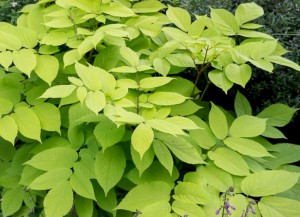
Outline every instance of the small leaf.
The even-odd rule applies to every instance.
[[[74,164],[78,157],[77,152],[70,148],[64,147],[57,147],[55,148],[48,149],[46,150],[41,152],[36,155],[30,160],[25,163],[26,164],[42,170],[47,171],[58,168],[71,168]]]
[[[76,86],[74,85],[58,85],[49,88],[44,92],[40,98],[64,98],[72,94],[72,93],[76,88]]]
[[[250,79],[251,77],[252,71],[250,66],[246,64],[239,65],[235,64],[228,64],[225,69],[225,73],[228,79],[232,82],[241,85],[242,87],[246,87],[245,86]]]
[[[244,155],[255,157],[262,157],[271,156],[265,148],[259,143],[255,141],[248,139],[243,138],[227,137],[223,142],[229,147],[234,150]]]
[[[139,57],[136,52],[131,49],[127,47],[121,47],[120,49],[120,53],[123,58],[131,65],[129,66],[138,66],[139,64]]]
[[[173,158],[169,150],[166,146],[165,144],[160,141],[155,139],[153,142],[153,146],[155,154],[159,161],[168,171],[170,175],[172,175],[173,167],[174,161],[173,163]]]
[[[242,191],[247,195],[255,197],[267,196],[277,194],[285,191],[291,188],[297,183],[299,176],[299,174],[286,171],[282,170],[274,170],[270,171],[260,171],[253,174],[249,175],[242,181],[241,186]]]
[[[125,133],[125,129],[124,125],[118,127],[116,124],[106,117],[102,115],[101,114],[99,122],[95,128],[94,133],[95,137],[102,147],[104,152],[108,147],[109,147],[114,145],[120,141],[123,137]]]
[[[226,117],[222,110],[217,106],[213,103],[211,103],[211,109],[209,113],[209,125],[212,131],[217,138],[222,140],[226,138],[228,134],[228,126]]]
[[[36,114],[39,119],[41,124],[41,128],[48,131],[55,131],[60,133],[60,129],[61,121],[60,112],[58,108],[52,104],[50,103],[39,103],[32,108],[33,110]]]
[[[117,2],[113,2],[108,6],[103,9],[102,12],[112,16],[119,17],[128,17],[135,16],[134,12],[129,8],[122,4]]]
[[[133,11],[136,13],[150,13],[157,12],[165,8],[165,5],[163,4],[159,1],[153,0],[155,1],[144,1],[135,3],[132,7]]]
[[[152,143],[154,138],[154,134],[152,129],[149,125],[141,123],[135,129],[132,134],[131,141],[133,147],[140,155],[140,156],[142,160],[143,156],[145,153],[150,147]]]
[[[116,146],[109,147],[111,148],[106,149],[104,153],[100,152],[96,155],[95,166],[95,172],[98,183],[100,184],[104,191],[106,196],[111,188],[113,188],[120,180],[124,172],[126,164],[126,160],[125,155],[123,151],[120,147]]]
[[[174,79],[170,77],[149,77],[147,78],[141,79],[139,85],[140,83],[140,88],[149,89],[150,89],[162,86],[172,81]]]
[[[253,3],[248,3],[240,4],[237,9],[236,8],[235,15],[236,19],[239,24],[240,25],[255,19],[263,15],[264,13],[263,8],[252,2]]]
[[[206,25],[206,18],[207,20],[206,16],[199,16],[190,26],[188,29],[188,35],[191,36],[200,36],[203,32],[204,29]]]
[[[9,190],[4,193],[2,198],[1,205],[1,209],[3,213],[4,216],[10,216],[15,213],[20,209],[22,205],[24,192],[22,188],[22,186],[18,185],[12,189]]]
[[[104,93],[100,91],[89,91],[87,94],[85,101],[85,103],[87,107],[88,108],[96,114],[98,114],[106,105],[106,99]]]
[[[39,120],[32,108],[28,108],[28,107],[23,106],[15,109],[15,113],[11,115],[14,119],[18,127],[19,132],[23,135],[28,138],[34,139],[38,141],[41,141],[40,137],[41,129],[41,125]]]
[[[39,55],[41,56],[37,56],[37,64],[34,70],[39,77],[50,85],[51,85],[52,82],[56,77],[58,73],[59,67],[59,63],[56,57],[48,55]]]
[[[214,161],[215,165],[220,168],[230,173],[231,174],[238,176],[245,176],[249,174],[249,169],[247,164],[240,154],[239,154],[234,151],[230,150],[231,149],[220,147],[222,148],[219,148],[214,151],[209,151],[208,154],[209,158]]]
[[[258,118],[253,116],[245,115],[241,115],[243,116],[240,116],[235,119],[230,127],[229,132],[230,135],[234,137],[255,137],[261,135],[265,131],[267,119]]]
[[[81,59],[81,57],[77,50],[78,49],[74,49],[74,50],[67,51],[64,55],[63,57],[64,67],[68,66],[73,64]]]
[[[149,102],[154,104],[157,105],[161,105],[166,106],[179,104],[183,103],[186,99],[187,98],[179,94],[172,92],[156,92],[152,94],[151,94],[148,99]]]
[[[70,183],[72,187],[73,190],[79,195],[85,198],[95,200],[95,197],[93,187],[91,182],[88,178],[84,176],[80,173],[74,172],[70,178]]]
[[[243,95],[239,92],[237,92],[234,103],[235,113],[236,111],[237,116],[248,115],[252,116],[252,110],[251,106],[249,102],[244,95]]]
[[[36,190],[45,190],[50,189],[54,187],[60,183],[67,180],[71,176],[72,172],[70,169],[64,168],[59,168],[51,170],[50,170],[34,179],[32,183],[29,186],[29,188]]]
[[[37,61],[35,53],[30,49],[21,49],[21,50],[13,52],[13,61],[16,67],[22,72],[29,76],[30,76],[31,73],[36,66],[37,65]]]
[[[17,136],[18,131],[18,127],[13,117],[7,115],[1,118],[0,119],[0,136],[4,139],[8,141],[14,145],[15,141],[15,139]]]
[[[165,59],[159,58],[155,58],[153,61],[153,66],[155,70],[159,73],[164,76],[167,76],[169,72],[171,67],[169,62]]]
[[[175,200],[172,204],[172,208],[175,212],[177,214],[181,216],[188,215],[188,217],[204,217],[206,216],[202,208],[196,204],[194,203],[187,202],[179,200]]]
[[[166,14],[171,21],[178,27],[182,30],[186,32],[191,24],[191,18],[189,12],[185,10],[182,8],[169,6],[168,11],[167,9]]]
[[[54,187],[49,191],[45,197],[44,202],[44,211],[46,216],[49,217],[53,217],[64,216],[71,210],[73,203],[73,192],[70,183],[67,181],[65,181],[60,183]]]
[[[154,157],[154,152],[152,148],[148,149],[148,150],[144,155],[142,159],[140,158],[140,154],[136,151],[135,150],[131,145],[130,147],[132,160],[134,163],[139,172],[140,177],[146,169],[152,164]]]
[[[11,51],[2,51],[4,52],[0,52],[0,64],[8,71],[9,66],[12,64],[13,60],[13,56]]]
[[[233,86],[233,82],[229,80],[223,71],[217,70],[213,70],[208,73],[208,78],[209,76],[210,81],[218,87],[221,88],[227,95],[227,91]]]
[[[155,119],[150,119],[152,120],[147,120],[146,123],[147,124],[152,128],[158,131],[166,133],[173,135],[183,135],[185,134],[183,130],[177,125],[172,123],[165,120]]]
[[[284,126],[290,122],[294,114],[298,109],[291,108],[286,105],[282,104],[273,104],[264,109],[264,110],[257,115],[257,117],[262,118],[267,118],[267,125],[272,126],[280,127]]]
[[[295,217],[300,215],[300,211],[299,206],[300,208],[300,202],[296,200],[292,200],[287,198],[279,197],[263,197],[258,204],[261,214],[265,217]]]
[[[156,182],[152,182],[139,185],[130,190],[125,197],[119,204],[116,208],[116,209],[120,209],[132,211],[133,212],[137,210],[141,210],[150,206],[155,203],[164,201],[168,202],[170,198],[171,189],[169,184],[165,182],[159,181],[154,181]]]

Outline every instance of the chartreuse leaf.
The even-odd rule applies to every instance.
[[[139,64],[139,57],[136,52],[134,52],[131,48],[125,47],[121,47],[120,50],[120,54],[130,65],[131,66],[138,66]]]
[[[21,208],[23,200],[24,191],[21,185],[18,185],[12,189],[9,190],[4,193],[2,198],[1,205],[1,209],[2,211],[4,216],[10,216],[15,213]]]
[[[64,147],[58,147],[54,148],[48,149],[37,154],[30,160],[25,163],[25,164],[30,165],[38,169],[40,169],[46,171],[52,170],[58,168],[71,168],[74,164],[78,157],[77,152],[70,148]]]
[[[165,8],[166,6],[159,1],[155,0],[151,1],[144,1],[135,3],[132,7],[132,10],[136,13],[151,13],[160,11],[160,10]]]
[[[76,88],[76,86],[74,85],[59,85],[48,88],[40,97],[41,98],[63,98],[68,96],[72,94],[72,93]]]
[[[234,137],[255,137],[261,135],[266,129],[266,125],[267,119],[259,118],[252,116],[247,115],[243,115],[241,116],[240,116],[235,119],[230,127],[229,132],[230,135]]]
[[[148,97],[148,101],[156,105],[161,105],[166,106],[179,104],[183,103],[186,99],[187,98],[177,93],[171,92],[155,92]]]
[[[265,57],[266,60],[274,63],[286,66],[294,69],[298,71],[300,71],[300,66],[294,62],[283,57],[279,56],[269,56]]]
[[[44,211],[46,216],[49,217],[53,217],[64,216],[71,210],[73,203],[73,192],[69,181],[64,181],[58,184],[49,191],[45,197],[44,202]]]
[[[54,187],[58,184],[64,181],[65,181],[71,176],[72,172],[70,169],[66,168],[58,168],[56,169],[50,170],[45,173],[41,175],[35,179],[33,181],[29,186],[29,188],[36,190],[45,190],[50,189]]]
[[[160,202],[168,202],[170,198],[171,188],[169,184],[165,182],[159,181],[154,181],[156,182],[152,182],[139,185],[134,188],[128,192],[124,199],[120,202],[116,209],[120,209],[127,210],[134,212],[134,211],[139,210],[141,211],[154,204]]]
[[[76,63],[75,66],[76,71],[78,75],[81,79],[85,86],[91,90],[95,91],[99,91],[100,90],[102,86],[101,77],[99,73],[91,68],[92,67],[87,67],[79,63]]]
[[[282,170],[273,170],[269,171],[260,171],[253,174],[249,175],[242,181],[241,186],[242,191],[247,195],[249,195],[255,197],[267,196],[277,194],[285,191],[291,188],[297,183],[299,176],[299,174]]]
[[[125,155],[122,149],[118,146],[113,146],[107,149],[106,149],[104,153],[102,152],[97,153],[95,163],[95,172],[97,180],[100,185],[103,189],[106,196],[109,191],[112,188],[120,181],[124,172],[126,164],[126,160]]]
[[[122,4],[117,2],[113,2],[108,6],[103,8],[102,11],[104,13],[112,16],[119,17],[128,17],[135,16],[134,12],[129,8]]]
[[[13,60],[13,56],[11,51],[2,51],[4,52],[0,52],[0,63],[7,71],[9,67],[12,64]]]
[[[188,182],[184,181],[186,182],[181,182],[177,184],[174,190],[175,194],[174,196],[173,196],[175,200],[177,200],[189,203],[201,204],[205,204],[209,203],[210,197],[210,192],[207,191],[206,186],[202,185],[200,185],[190,182]]]
[[[93,209],[94,209],[93,205],[93,201],[84,197],[79,196],[75,198],[75,204],[76,214],[80,217],[92,217],[93,213]]]
[[[217,29],[218,30],[225,35],[230,36],[235,35],[237,34],[239,30],[239,26],[233,14],[232,14],[228,11],[224,9],[211,9],[211,19],[214,25]]]
[[[155,58],[153,61],[153,66],[155,70],[159,73],[164,76],[167,76],[169,72],[171,67],[169,62],[165,59],[159,58]]]
[[[263,132],[262,136],[269,138],[280,139],[287,139],[283,133],[279,130],[276,128],[271,126],[267,126],[265,131]]]
[[[208,154],[209,158],[214,161],[215,165],[220,168],[230,173],[231,174],[238,176],[245,176],[249,174],[249,169],[246,162],[245,161],[239,154],[234,151],[230,150],[231,149],[220,147],[222,148],[219,148],[214,151],[209,151]]]
[[[259,143],[250,139],[242,138],[231,137],[227,137],[223,142],[230,148],[244,155],[255,157],[262,157],[271,156],[265,148]]]
[[[193,164],[201,164],[205,163],[201,157],[201,155],[193,145],[183,137],[170,135],[170,134],[157,133],[156,135],[157,139],[163,142],[171,151],[174,155],[182,161],[186,163]]]
[[[152,120],[147,120],[146,123],[148,125],[152,128],[158,131],[166,133],[173,135],[183,135],[185,134],[183,130],[177,125],[173,123],[169,122],[165,120],[155,119],[150,119]]]
[[[60,112],[58,108],[52,104],[48,103],[39,103],[32,108],[35,113],[39,119],[41,124],[41,128],[44,130],[51,131],[55,131],[59,133],[60,133],[60,129],[61,121]]]
[[[180,104],[172,106],[170,106],[171,110],[171,115],[174,116],[185,116],[192,115],[198,111],[198,110],[202,108],[202,107],[198,105],[194,102],[191,100],[186,100],[186,101]]]
[[[131,145],[130,151],[131,149],[131,156],[134,164],[138,170],[139,172],[140,177],[146,169],[152,164],[154,157],[154,152],[152,148],[148,149],[148,150],[144,155],[142,159],[141,159],[139,154]]]
[[[263,197],[258,204],[258,206],[263,217],[295,217],[300,215],[300,203],[299,201],[281,197],[274,197],[269,196],[271,197]]]
[[[103,115],[101,115],[100,118],[99,122],[95,128],[94,133],[95,136],[97,140],[103,149],[104,152],[108,147],[112,146],[120,141],[123,137],[125,133],[125,129],[124,125],[119,126],[119,127],[113,122],[109,119]]]
[[[210,128],[213,133],[217,138],[222,140],[226,138],[228,134],[228,125],[226,117],[222,110],[217,106],[213,103],[211,103],[211,109],[209,113],[209,124]]]
[[[145,153],[150,147],[153,141],[154,137],[154,133],[151,127],[147,124],[142,123],[138,125],[133,132],[131,138],[131,142],[132,146],[140,155],[140,156],[142,160],[143,156]]]
[[[21,49],[21,50],[13,52],[13,62],[16,67],[22,72],[29,76],[35,67],[36,67],[37,63],[36,55],[33,50],[29,49]]]
[[[88,108],[96,114],[97,114],[105,107],[106,103],[106,99],[104,93],[100,91],[89,91],[87,94],[85,101],[85,103],[87,107]]]
[[[209,149],[215,145],[216,143],[216,138],[207,124],[208,123],[206,123],[198,117],[194,115],[192,116],[190,116],[189,119],[190,119],[197,124],[200,128],[201,129],[190,130],[190,135],[197,143],[200,147],[205,149]]]
[[[263,8],[252,2],[253,3],[248,3],[240,4],[237,8],[235,12],[235,17],[240,26],[241,25],[245,23],[255,19],[263,15],[264,13]]]
[[[115,190],[113,189],[110,190],[106,196],[103,190],[98,184],[94,183],[93,182],[94,192],[95,190],[96,201],[97,205],[102,209],[111,213],[114,215],[115,215],[116,211],[115,209],[117,205],[117,196]]]
[[[179,200],[175,200],[172,204],[172,210],[177,214],[181,216],[187,215],[190,217],[206,217],[206,216],[202,208],[201,207],[194,203],[187,202]]]
[[[51,85],[52,82],[56,77],[58,73],[59,67],[59,63],[56,57],[48,55],[39,55],[41,56],[37,56],[37,64],[34,70],[39,77],[50,85]]]
[[[189,27],[191,24],[191,18],[189,12],[181,8],[169,6],[168,10],[167,10],[166,14],[171,21],[179,28],[184,31],[187,31]]]
[[[243,95],[239,92],[238,91],[235,97],[234,105],[235,113],[238,115],[236,116],[248,115],[252,116],[252,110],[251,106],[249,102],[244,95]]]
[[[15,120],[15,121],[18,127],[19,132],[24,136],[28,138],[38,140],[36,141],[41,141],[40,136],[41,130],[41,126],[40,121],[38,117],[35,113],[32,108],[24,107],[26,106],[22,106],[14,109],[15,113],[10,116]]]
[[[81,58],[80,54],[79,54],[77,49],[75,49],[73,50],[67,51],[64,55],[63,57],[64,67],[71,65],[80,60]]]
[[[294,114],[298,109],[291,108],[286,105],[282,104],[273,104],[264,109],[264,110],[257,115],[257,117],[262,118],[267,118],[267,125],[272,126],[280,127],[284,126],[290,122]]]
[[[158,140],[154,139],[153,144],[154,151],[156,156],[161,164],[167,169],[170,175],[172,174],[174,162],[173,163],[173,158],[169,150],[164,143]]]
[[[232,63],[232,64],[227,65],[225,69],[225,73],[228,79],[232,82],[241,85],[242,87],[246,87],[245,86],[250,79],[251,77],[252,71],[250,66],[246,64],[239,65],[235,64]]]
[[[208,74],[208,78],[209,76],[210,81],[218,87],[222,89],[225,93],[233,86],[233,82],[228,79],[224,72],[216,69],[217,70],[210,71]]]
[[[175,78],[167,77],[150,77],[142,79],[141,79],[139,84],[140,86],[140,88],[149,89],[155,88],[161,86],[162,86],[172,81]]]
[[[17,135],[18,131],[18,127],[16,123],[15,119],[10,116],[5,116],[1,118],[0,119],[0,136],[4,139],[8,141],[14,145],[15,139]]]
[[[70,183],[72,187],[73,190],[79,195],[85,198],[91,199],[94,200],[95,198],[93,187],[91,182],[89,178],[83,175],[82,173],[74,172],[70,178]]]
[[[200,36],[202,33],[206,25],[206,18],[207,20],[206,16],[201,16],[196,19],[198,20],[196,20],[189,26],[188,31],[188,35],[191,36]]]
[[[25,165],[21,175],[21,179],[19,183],[20,184],[25,186],[29,186],[35,179],[44,174],[44,171],[37,169],[28,165]]]

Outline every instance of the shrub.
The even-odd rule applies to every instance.
[[[193,217],[210,217],[216,214],[227,216],[232,212],[237,216],[250,216],[254,209],[259,217],[299,216],[299,168],[290,164],[299,160],[299,147],[292,144],[271,144],[267,139],[285,138],[278,127],[286,125],[297,110],[282,104],[271,105],[258,114],[254,114],[248,100],[239,92],[235,97],[234,111],[227,111],[213,102],[204,107],[200,106],[205,91],[197,88],[198,81],[206,79],[226,92],[235,84],[244,87],[251,77],[253,65],[269,72],[273,70],[273,63],[282,64],[300,71],[300,66],[282,56],[286,51],[272,36],[254,30],[259,26],[252,21],[263,15],[263,8],[253,3],[243,4],[238,7],[235,15],[223,9],[212,9],[210,17],[198,16],[192,23],[190,14],[184,9],[165,5],[156,0],[137,2],[101,0],[43,0],[38,3],[24,7],[15,27],[7,23],[0,24],[0,106],[0,163],[1,209],[4,216],[24,216],[35,215],[51,217],[67,216],[166,217],[184,216]],[[187,68],[196,68],[197,74],[194,83],[177,75]]]

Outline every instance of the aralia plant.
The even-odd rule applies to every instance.
[[[141,1],[123,0],[41,0],[37,3],[25,6],[15,26],[5,22],[0,23],[0,180],[2,216],[24,216],[59,217],[65,216],[100,217],[176,217],[180,216],[197,217],[210,217],[218,215],[269,217],[300,217],[299,167],[291,164],[299,160],[300,152],[299,146],[287,143],[273,144],[267,139],[285,138],[278,127],[286,125],[297,110],[281,104],[270,105],[258,114],[253,113],[248,101],[241,93],[237,93],[234,104],[234,111],[227,111],[214,103],[203,107],[202,99],[205,89],[198,89],[197,83],[202,79],[226,92],[235,84],[244,87],[251,77],[251,67],[257,67],[272,73],[274,63],[300,70],[299,65],[283,57],[287,51],[271,36],[258,31],[261,26],[252,21],[264,14],[262,8],[254,3],[241,4],[233,14],[223,9],[211,9],[210,15],[191,15],[184,9],[165,5],[155,0]],[[188,68],[194,68],[197,73],[195,81],[189,81],[181,76],[181,72]]]

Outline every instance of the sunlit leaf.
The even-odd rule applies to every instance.
[[[143,156],[145,153],[150,147],[152,143],[154,138],[154,134],[152,129],[149,125],[141,123],[142,124],[139,124],[133,132],[132,134],[131,141],[133,147],[140,155],[140,156],[142,160]]]

